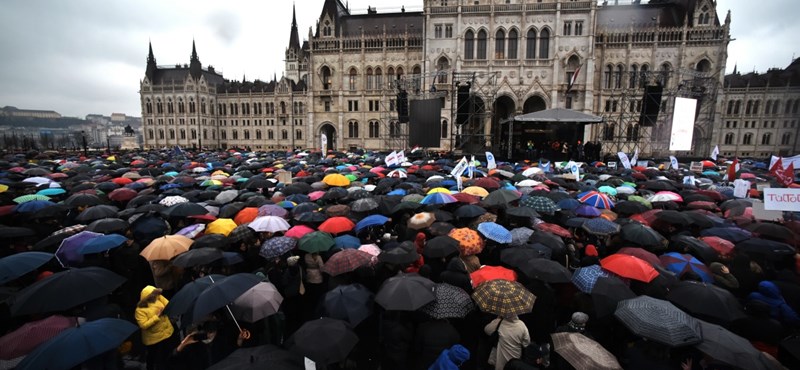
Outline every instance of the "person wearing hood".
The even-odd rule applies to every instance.
[[[725,289],[733,291],[739,288],[739,283],[735,276],[731,274],[727,266],[721,263],[717,262],[712,262],[709,267],[713,274],[714,280],[714,284]]]
[[[770,306],[770,316],[776,319],[786,325],[790,325],[795,327],[800,326],[800,317],[786,302],[777,286],[773,282],[764,280],[759,283],[757,292],[753,292],[748,295],[748,300],[754,300],[763,302]]]
[[[443,350],[436,360],[427,370],[456,370],[465,362],[470,359],[470,353],[468,349],[459,344],[454,344],[451,348]]]
[[[162,290],[148,284],[140,293],[140,300],[135,311],[135,318],[138,325],[141,330],[142,340],[143,344],[147,347],[147,369],[150,370],[167,368],[170,355],[175,347],[174,340],[174,329],[170,320],[163,312],[169,302],[162,294]]]

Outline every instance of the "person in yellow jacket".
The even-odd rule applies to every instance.
[[[168,368],[168,360],[173,349],[177,343],[177,338],[174,334],[174,329],[172,324],[168,317],[162,312],[169,302],[162,294],[162,289],[147,285],[140,293],[140,300],[135,311],[135,316],[137,323],[141,330],[143,343],[147,348],[147,370],[165,369]]]

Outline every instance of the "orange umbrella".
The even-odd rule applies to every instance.
[[[180,235],[168,235],[163,237],[157,238],[150,243],[143,251],[139,254],[149,261],[162,260],[169,260],[176,256],[189,250],[190,246],[194,241],[186,236]]]
[[[656,278],[659,274],[648,262],[637,257],[625,254],[613,254],[601,260],[601,266],[605,269],[623,277],[644,282],[649,282]]]
[[[258,207],[246,207],[237,213],[238,214],[234,217],[234,221],[237,225],[241,225],[253,221],[258,215]]]
[[[326,232],[332,234],[337,234],[346,232],[350,231],[354,229],[355,225],[349,218],[340,216],[332,217],[323,222],[319,227],[318,230]]]
[[[480,253],[483,249],[484,245],[484,241],[476,231],[469,228],[456,228],[450,231],[449,236],[459,242],[459,249],[462,255],[474,255]]]
[[[481,267],[481,268],[470,274],[473,288],[478,286],[484,282],[494,280],[500,280],[517,281],[517,275],[515,271],[504,267],[487,265]]]

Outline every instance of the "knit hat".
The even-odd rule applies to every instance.
[[[590,244],[585,247],[585,249],[584,254],[587,256],[592,256],[596,257],[600,255],[599,254],[595,246],[591,244]]]
[[[589,317],[586,313],[580,312],[576,312],[572,314],[571,319],[571,324],[576,327],[581,328],[585,327],[585,326],[589,319]]]

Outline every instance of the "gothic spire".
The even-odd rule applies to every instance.
[[[149,51],[147,61],[146,72],[146,76],[151,83],[153,82],[156,70],[157,70],[156,60],[154,56],[151,42],[149,42]]]
[[[300,49],[299,39],[296,18],[296,13],[295,6],[293,3],[293,15],[291,27],[290,38],[288,47],[291,49],[298,50]]]
[[[200,79],[202,72],[202,67],[199,58],[197,54],[195,45],[195,41],[193,39],[192,46],[192,53],[190,61],[190,72],[191,76],[195,79]]]

